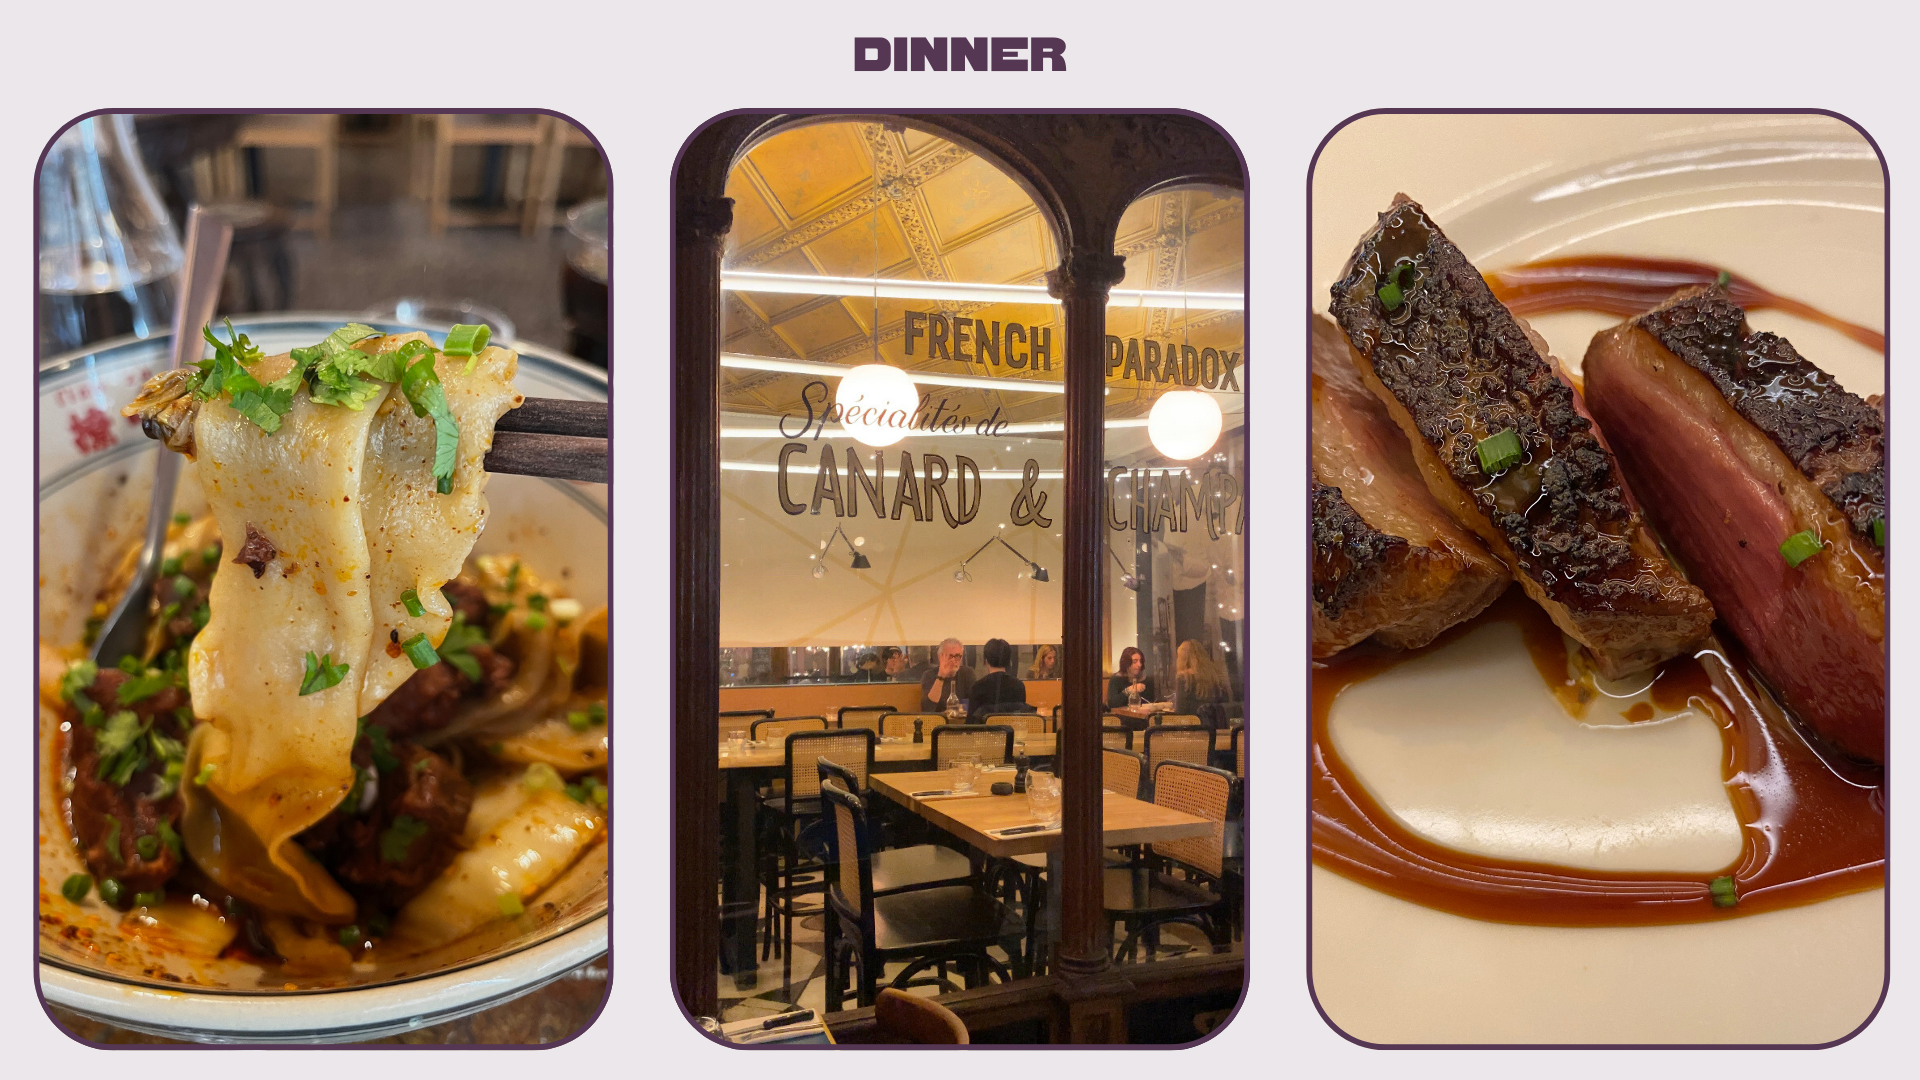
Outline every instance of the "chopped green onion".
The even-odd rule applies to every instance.
[[[304,696],[330,688],[338,684],[349,670],[349,665],[345,664],[336,665],[332,662],[330,653],[323,657],[317,657],[310,651],[305,654],[305,672],[298,696]]]
[[[416,669],[424,669],[438,662],[440,658],[424,633],[418,633],[401,643],[401,647],[413,664]]]
[[[549,621],[545,615],[536,611],[529,612],[525,618],[524,623],[527,629],[537,632],[546,629]]]
[[[1737,906],[1738,898],[1735,880],[1732,876],[1722,876],[1714,879],[1708,884],[1714,906],[1724,908]]]
[[[1404,280],[1406,275],[1416,269],[1411,262],[1401,262],[1389,270],[1376,294],[1388,312],[1396,311],[1404,302],[1405,294],[1411,290],[1412,286]]]
[[[161,623],[169,622],[178,614],[180,606],[179,602],[171,602],[161,609]]]
[[[204,629],[210,620],[210,605],[204,601],[194,612],[192,616],[196,631]]]
[[[87,874],[76,873],[68,877],[61,886],[61,893],[65,898],[74,903],[78,903],[85,899],[93,885],[93,879]]]
[[[139,892],[134,895],[134,906],[145,907],[151,907],[158,906],[165,902],[166,896],[164,889],[159,890]]]
[[[1478,442],[1476,449],[1482,469],[1488,476],[1497,475],[1521,461],[1524,456],[1524,448],[1516,431],[1506,430]]]
[[[548,609],[548,598],[542,594],[530,594],[527,600],[527,605],[531,611],[545,613]]]
[[[530,791],[549,790],[562,793],[567,786],[556,769],[550,764],[543,762],[537,762],[528,766],[521,780],[522,785]]]
[[[1731,273],[1721,269],[1716,276],[1715,283],[1716,287],[1725,288],[1731,283]]]
[[[171,577],[180,573],[182,564],[180,558],[175,555],[164,559],[160,568],[160,574],[164,577]]]
[[[1810,529],[1792,535],[1780,545],[1779,550],[1781,555],[1790,567],[1796,567],[1821,551],[1824,544],[1819,535]]]
[[[488,345],[492,329],[485,325],[456,324],[449,329],[442,350],[448,356],[470,358],[463,374],[470,374],[477,362],[477,356]]]
[[[567,713],[567,721],[571,729],[577,732],[584,732],[591,724],[588,714],[583,711],[575,711]]]
[[[105,878],[100,880],[98,890],[101,900],[108,905],[117,907],[122,901],[124,894],[124,888],[120,882],[112,878]]]
[[[505,583],[505,588],[509,594],[517,593],[522,569],[522,563],[516,561],[509,570]]]
[[[424,613],[424,608],[415,589],[410,588],[403,591],[401,595],[401,600],[410,617],[421,617]]]
[[[195,586],[191,579],[182,575],[174,577],[172,584],[173,590],[176,595],[183,598],[192,595],[195,590]]]
[[[138,837],[135,842],[136,852],[143,861],[154,861],[158,856],[161,845],[158,836],[150,834]]]
[[[91,729],[98,729],[104,726],[106,719],[106,715],[103,709],[97,705],[89,702],[82,711],[82,720],[84,725]]]
[[[203,562],[210,566],[217,564],[222,550],[220,543],[215,542],[202,549],[201,556]]]
[[[120,849],[122,826],[119,818],[115,817],[110,819],[110,824],[104,842],[108,854],[115,864],[124,864],[124,858]]]
[[[356,925],[350,925],[340,929],[337,934],[341,945],[350,949],[359,946],[362,942],[362,936],[360,928]]]
[[[1872,523],[1873,538],[1876,546],[1884,549],[1886,545],[1885,540],[1885,518],[1876,516]]]
[[[395,817],[391,826],[380,834],[379,840],[382,860],[387,863],[398,864],[406,861],[415,842],[427,834],[428,828],[426,824],[410,816],[402,814]]]
[[[510,918],[518,917],[524,913],[524,906],[518,895],[513,893],[505,893],[498,896],[497,901],[499,911],[503,917]]]
[[[211,780],[216,770],[216,765],[212,762],[204,762],[193,781],[196,786],[205,787]]]
[[[121,658],[115,665],[118,669],[130,675],[138,676],[145,672],[146,666],[142,660],[137,656],[130,654]]]
[[[161,840],[173,853],[177,859],[184,857],[182,839],[168,821],[163,820],[158,823],[157,832]]]
[[[190,523],[192,519],[190,514],[186,512],[177,512],[171,516],[173,523],[178,526],[184,526]]]

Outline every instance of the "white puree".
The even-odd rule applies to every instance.
[[[1656,709],[1655,719],[1630,725],[1620,714],[1645,695],[1593,700],[1583,721],[1571,718],[1536,673],[1517,626],[1503,622],[1486,624],[1457,641],[1348,688],[1335,702],[1328,724],[1334,747],[1375,800],[1411,831],[1449,847],[1480,855],[1599,870],[1705,873],[1729,867],[1741,852],[1741,830],[1722,779],[1723,742],[1712,717],[1694,709],[1673,713]]]

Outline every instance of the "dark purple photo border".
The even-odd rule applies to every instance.
[[[45,775],[39,759],[40,732],[37,720],[32,728],[29,758],[35,762],[33,790],[33,845],[35,865],[29,878],[33,886],[32,958],[35,994],[49,1022],[62,1034],[88,1048],[118,1050],[283,1049],[376,1050],[545,1050],[574,1041],[602,1018],[613,984],[614,859],[608,859],[608,924],[607,979],[598,1008],[578,1029],[564,1039],[548,1044],[377,1044],[373,1043],[131,1044],[98,1043],[71,1031],[53,1017],[40,984],[38,855],[40,787]],[[75,124],[99,115],[157,113],[215,115],[303,114],[308,115],[370,115],[495,114],[515,110],[460,108],[245,109],[187,108],[104,108],[87,111],[60,125],[47,142],[35,164],[33,281],[38,282],[40,193],[37,178],[54,143]],[[610,411],[614,400],[613,345],[614,186],[611,160],[596,134],[571,116],[556,110],[535,108],[518,111],[562,119],[584,134],[600,155],[606,178],[608,211],[608,338],[607,389]],[[607,483],[608,540],[607,577],[609,593],[608,644],[610,656],[614,645],[614,491],[615,427],[608,425],[609,476]],[[39,431],[39,305],[36,291],[33,322],[35,360],[26,390],[34,403],[34,431]],[[33,550],[36,576],[40,557],[38,489],[41,477],[37,452],[34,466],[36,530]],[[30,681],[29,715],[39,715],[38,679]],[[608,788],[614,789],[613,728],[609,726]],[[380,985],[393,985],[451,973],[439,971]],[[37,628],[40,614],[39,588],[34,588],[34,620]],[[608,706],[612,711],[615,676],[609,669]],[[304,996],[354,992],[352,988],[333,991],[312,991]],[[232,991],[236,1004],[254,995],[250,992]],[[613,799],[610,795],[608,812],[609,828],[613,819]]]
[[[1306,215],[1306,300],[1301,343],[1309,362],[1303,366],[1301,389],[1305,449],[1310,479],[1312,454],[1311,389],[1312,312],[1316,289],[1312,265],[1314,225],[1313,176],[1321,155],[1336,135],[1359,120],[1376,115],[1814,115],[1836,119],[1855,129],[1872,147],[1880,163],[1886,212],[1883,216],[1883,323],[1889,336],[1889,349],[1883,356],[1883,381],[1891,378],[1891,188],[1885,154],[1868,130],[1843,113],[1817,108],[1540,108],[1383,108],[1361,111],[1339,122],[1319,141],[1305,175]],[[1884,1004],[1891,973],[1891,817],[1888,813],[1888,869],[1883,896],[1883,981],[1880,996],[1864,1020],[1850,1032],[1829,1042],[1816,1044],[1772,1043],[1373,1043],[1348,1034],[1322,1008],[1313,980],[1313,897],[1312,786],[1309,774],[1303,817],[1306,840],[1305,891],[1306,902],[1305,979],[1316,1010],[1330,1029],[1354,1044],[1371,1049],[1403,1050],[1544,1049],[1576,1050],[1719,1049],[1799,1050],[1833,1048],[1854,1038],[1874,1021]],[[1312,714],[1312,661],[1309,643],[1303,717]],[[1303,764],[1312,761],[1312,726],[1303,724]],[[1892,756],[1883,770],[1883,792],[1891,809]],[[1310,597],[1313,547],[1307,543],[1303,576]],[[1303,484],[1303,521],[1311,518],[1311,484]],[[1889,613],[1892,599],[1892,548],[1887,547]],[[1312,610],[1310,602],[1305,612],[1306,642],[1312,642]],[[1891,659],[1892,621],[1889,617],[1885,647]],[[1890,690],[1882,722],[1890,727],[1891,699]],[[1890,449],[1894,437],[1890,423],[1885,437]],[[1886,462],[1891,477],[1893,456],[1888,452]]]

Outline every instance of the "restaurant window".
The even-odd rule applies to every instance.
[[[1116,232],[1116,253],[1126,258],[1126,278],[1113,290],[1107,313],[1106,479],[1105,634],[1109,710],[1144,728],[1151,719],[1191,717],[1220,734],[1245,721],[1245,529],[1246,519],[1245,205],[1239,193],[1213,187],[1182,187],[1146,195],[1129,207]],[[1224,752],[1228,736],[1216,734]]]
[[[1044,281],[1061,256],[1051,223],[1030,195],[995,163],[930,131],[875,122],[833,121],[786,129],[752,146],[735,161],[725,192],[734,201],[721,270],[719,609],[722,817],[721,1022],[826,1002],[822,951],[825,818],[787,811],[783,791],[811,788],[815,778],[789,775],[781,743],[788,727],[754,726],[769,717],[876,731],[876,772],[930,769],[932,728],[1003,713],[1021,717],[1016,751],[1045,766],[1060,689],[1064,323]],[[927,829],[876,794],[867,799],[877,825],[927,840]],[[1027,942],[991,948],[997,978],[1030,972]],[[952,986],[986,979],[959,966],[946,970]],[[958,671],[943,669],[943,644],[958,641]],[[883,724],[886,709],[917,719]],[[857,1005],[854,979],[842,1007]]]

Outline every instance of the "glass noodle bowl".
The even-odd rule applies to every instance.
[[[488,923],[466,937],[423,953],[358,963],[346,975],[303,976],[242,959],[200,959],[168,946],[166,935],[135,911],[115,922],[91,899],[79,918],[41,925],[39,983],[47,1001],[135,1030],[178,1038],[236,1042],[363,1039],[457,1018],[532,989],[607,951],[608,845],[602,842],[525,905],[525,916]],[[124,338],[51,359],[40,370],[37,423],[39,439],[37,632],[41,640],[61,647],[81,640],[100,585],[141,534],[158,446],[118,413],[146,378],[168,365],[168,338]],[[608,603],[609,540],[606,487],[515,475],[493,475],[485,488],[490,516],[473,554],[513,553],[558,594],[574,598],[586,613]],[[60,885],[70,874],[87,872],[62,819],[57,733],[42,725],[36,773],[41,904],[62,904]],[[605,400],[606,375],[559,353],[521,342],[516,387],[526,396]],[[341,313],[288,313],[234,321],[268,355],[316,342],[357,316]],[[183,470],[174,510],[201,517],[208,509],[190,467]],[[421,327],[375,320],[372,325],[388,334]]]

